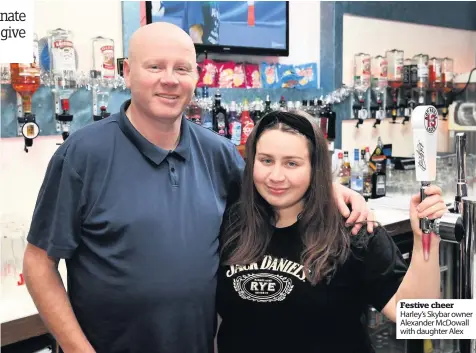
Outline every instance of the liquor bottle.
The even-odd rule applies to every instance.
[[[213,120],[213,129],[220,135],[226,137],[228,136],[227,121],[227,113],[225,109],[221,103],[221,95],[218,88],[215,95],[215,101],[212,114]]]
[[[21,95],[23,112],[24,115],[32,113],[31,101],[33,94],[37,91],[40,86],[40,72],[38,50],[38,40],[36,34],[34,35],[32,61],[31,63],[11,63],[10,66],[11,83],[14,90]]]
[[[199,105],[197,98],[197,91],[195,91],[195,93],[187,109],[188,109],[188,119],[195,123],[199,125],[201,125],[201,108]]]
[[[240,119],[237,114],[236,109],[236,102],[232,101],[230,105],[229,114],[228,118],[229,126],[228,130],[230,135],[230,139],[235,145],[239,146],[241,143],[242,128],[242,124]]]
[[[354,89],[358,92],[359,100],[363,99],[363,95],[367,90],[370,86],[371,68],[371,59],[369,54],[363,53],[359,53],[354,55]]]
[[[363,176],[361,167],[359,161],[359,149],[354,149],[354,162],[351,171],[351,189],[361,194],[363,193]]]
[[[428,55],[424,54],[418,54],[413,57],[413,62],[417,67],[417,77],[416,88],[418,95],[418,104],[425,104],[425,93],[429,87],[429,62]]]
[[[337,175],[339,183],[344,186],[350,188],[350,171],[348,167],[347,167],[344,159],[343,158],[343,153],[339,151],[338,155],[339,163],[338,175]]]
[[[70,108],[69,99],[76,89],[76,75],[77,63],[73,40],[73,32],[59,28],[48,32],[48,40],[50,53],[51,67],[55,85],[55,95],[57,92],[61,107],[57,111],[56,121],[57,119],[57,131],[61,132],[64,141],[68,137],[71,123],[73,117],[70,113]]]
[[[93,53],[93,69],[101,73],[100,77],[104,79],[114,79],[116,74],[115,57],[115,52],[114,40],[109,38],[99,36],[92,39]]]
[[[381,163],[377,163],[377,168],[376,172],[373,173],[372,178],[372,194],[371,198],[374,199],[382,197],[386,195],[386,176],[384,172],[382,171],[382,167]]]
[[[319,118],[318,120],[319,126],[325,138],[327,139],[328,127],[328,121],[329,117],[327,107],[322,107],[319,112]]]
[[[266,97],[264,110],[263,112],[263,116],[271,112],[272,111],[270,98],[268,94]]]
[[[332,110],[332,106],[331,105],[327,105],[328,113],[327,112],[328,117],[327,130],[327,137],[328,141],[334,141],[336,137],[336,113]]]
[[[253,121],[250,116],[248,104],[248,101],[245,99],[243,106],[243,110],[241,114],[241,125],[242,129],[241,138],[241,145],[245,145],[249,136],[251,133],[254,127],[254,125]]]
[[[12,83],[11,82],[11,78],[10,65],[8,64],[0,64],[0,85],[4,85]]]
[[[286,101],[284,97],[285,96],[281,96],[279,103],[279,110],[284,111],[288,110],[287,109],[287,106]]]
[[[263,106],[262,101],[257,98],[256,97],[254,108],[252,115],[252,119],[255,124],[257,124],[262,117],[263,115]]]
[[[40,73],[38,45],[38,40],[36,34],[34,34],[31,63],[10,63],[10,78],[13,89],[17,92],[21,99],[22,116],[17,116],[18,126],[18,133],[24,136],[25,147],[23,151],[28,152],[27,147],[31,147],[33,143],[33,139],[39,135],[39,126],[37,125],[35,116],[32,112],[32,97],[38,89],[40,85]]]
[[[51,69],[54,76],[55,83],[60,92],[60,99],[68,99],[74,91],[76,87],[76,72],[77,66],[76,57],[73,40],[73,35],[71,31],[59,28],[48,32],[49,36],[49,43],[51,63]]]
[[[373,173],[369,165],[369,149],[367,146],[366,148],[361,150],[361,164],[363,183],[363,196],[367,201],[370,197],[371,199],[372,191],[372,175]]]
[[[209,97],[208,88],[207,86],[203,86],[202,89],[201,111],[201,125],[206,128],[213,130],[213,123],[212,112],[213,108],[212,107],[212,103]]]

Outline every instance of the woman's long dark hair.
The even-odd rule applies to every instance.
[[[314,285],[332,275],[340,264],[344,263],[350,253],[350,232],[345,227],[343,218],[339,211],[333,194],[332,173],[332,166],[326,139],[318,126],[312,121],[312,117],[303,112],[294,113],[275,111],[264,116],[255,127],[248,139],[246,146],[246,153],[247,161],[244,172],[242,186],[239,201],[234,205],[224,221],[227,226],[222,232],[222,246],[221,251],[225,265],[235,264],[244,265],[258,261],[264,254],[271,238],[276,215],[272,207],[261,197],[254,184],[253,173],[257,142],[263,132],[272,129],[280,130],[289,133],[298,133],[304,135],[308,139],[311,167],[311,174],[310,185],[304,197],[304,205],[299,222],[300,232],[304,246],[301,258],[308,280]]]

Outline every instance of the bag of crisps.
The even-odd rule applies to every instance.
[[[246,75],[246,88],[262,88],[261,78],[260,74],[259,65],[255,64],[247,64],[245,65]]]
[[[233,88],[246,88],[246,87],[245,64],[241,63],[240,64],[236,64],[234,69],[233,84]]]
[[[233,88],[233,83],[235,64],[234,62],[219,62],[221,63],[217,63],[218,77],[218,87],[221,88]]]
[[[296,73],[299,77],[298,84],[296,88],[299,89],[317,88],[318,85],[317,80],[317,63],[310,63],[308,64],[304,64],[295,66]]]
[[[201,67],[201,71],[197,85],[197,87],[202,87],[207,86],[212,88],[217,87],[217,67],[215,62],[211,60],[207,59],[200,63],[199,62],[199,67]]]
[[[280,87],[279,83],[278,74],[278,65],[276,64],[261,63],[260,68],[261,79],[263,88],[276,88]]]
[[[296,73],[294,66],[294,65],[279,64],[278,71],[279,78],[281,82],[281,87],[284,88],[295,88],[298,84],[299,77]]]

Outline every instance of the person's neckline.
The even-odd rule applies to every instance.
[[[279,227],[275,225],[273,225],[274,230],[277,232],[284,232],[293,229],[298,226],[299,220],[298,218],[295,222],[289,225],[285,226]]]

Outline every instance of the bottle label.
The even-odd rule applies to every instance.
[[[76,60],[75,53],[72,41],[64,40],[57,40],[53,42],[52,49],[53,65],[54,71],[76,71]]]
[[[19,64],[19,71],[18,75],[20,76],[29,77],[35,77],[39,78],[40,76],[40,69],[36,66],[33,64]]]
[[[231,140],[236,146],[240,145],[241,141],[241,137],[242,129],[241,122],[235,121],[231,123],[230,124],[229,129],[231,136]]]
[[[339,183],[344,186],[350,188],[351,184],[350,182],[350,178],[347,176],[341,176],[339,179]]]
[[[429,73],[428,66],[424,64],[418,64],[418,68],[417,66],[418,72],[418,77],[421,78],[427,78]]]
[[[114,52],[114,46],[110,45],[105,45],[100,48],[100,50],[102,58],[102,77],[105,78],[114,78],[115,74]]]
[[[226,130],[225,115],[221,112],[217,114],[217,129],[218,134],[222,136],[226,136]]]
[[[351,177],[351,189],[357,192],[362,193],[363,189],[363,182],[362,178],[358,177]]]
[[[242,145],[246,144],[246,142],[254,127],[254,123],[252,121],[248,121],[242,126],[241,143]]]
[[[377,176],[376,187],[376,194],[379,196],[384,196],[386,193],[385,184],[385,175],[379,175]]]

